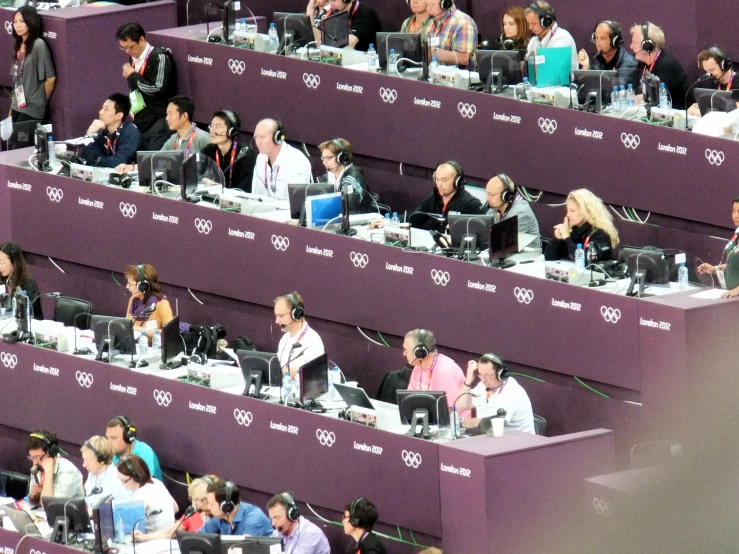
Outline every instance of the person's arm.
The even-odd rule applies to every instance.
[[[309,0],[306,10],[306,14],[310,19],[311,24],[314,25],[316,24],[314,17],[315,13],[315,0]],[[320,30],[314,27],[313,30],[314,39],[319,45],[321,40],[321,34]]]
[[[138,542],[144,542],[157,539],[163,539],[172,538],[179,524],[179,521],[175,521],[174,523],[163,529],[149,533],[142,532],[141,530],[137,529],[133,532],[134,539]]]
[[[700,274],[715,274],[719,270],[724,271],[727,265],[728,264],[723,264],[715,266],[708,263],[703,263],[697,267],[697,272]]]
[[[473,408],[473,397],[466,393],[470,393],[477,373],[478,365],[477,361],[473,360],[468,362],[466,376],[460,387],[456,397],[460,397],[457,401],[457,410],[468,410]]]
[[[40,495],[40,497],[49,496],[54,496],[54,481],[55,477],[54,472],[56,462],[56,458],[54,458],[47,456],[40,464],[44,471],[44,478]]]
[[[144,95],[156,97],[168,93],[168,84],[172,77],[172,63],[169,55],[165,51],[161,51],[155,55],[152,53],[149,57],[147,64],[153,66],[152,62],[156,60],[156,67],[152,67],[153,80],[141,75],[135,71],[130,74],[127,78],[129,85],[132,90],[138,90]]]
[[[44,88],[45,96],[47,100],[49,99],[54,89],[56,78],[57,77],[50,77],[44,80]]]
[[[590,61],[589,57],[587,53],[583,48],[578,53],[578,62],[583,70],[590,70]]]
[[[461,25],[459,25],[452,38],[452,42],[449,46],[449,49],[439,49],[436,53],[437,61],[441,64],[452,65],[456,65],[461,68],[466,67],[470,64],[470,53],[473,52],[477,44],[477,31],[476,26],[470,18]]]
[[[140,147],[141,143],[141,136],[139,131],[133,123],[126,123],[120,133],[117,140],[115,153],[111,155],[102,155],[99,161],[99,166],[114,168],[121,164],[128,163],[136,157],[136,153]]]

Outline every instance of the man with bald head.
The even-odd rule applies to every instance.
[[[490,209],[487,214],[494,216],[494,224],[518,215],[518,232],[535,235],[536,239],[529,246],[541,249],[540,231],[537,220],[529,204],[517,191],[514,183],[506,174],[500,173],[488,181],[486,186],[487,202]]]
[[[285,142],[285,135],[282,123],[274,119],[262,119],[257,123],[254,134],[254,140],[259,152],[255,166],[252,181],[252,193],[280,200],[288,200],[288,183],[308,183],[312,181],[311,167],[308,158],[298,150]]]
[[[591,60],[584,49],[580,50],[578,57],[578,61],[584,70],[616,70],[618,74],[618,84],[628,87],[630,83],[636,92],[640,83],[639,64],[632,54],[623,47],[624,39],[622,27],[618,22],[607,20],[601,20],[596,24],[591,39],[597,51]]]

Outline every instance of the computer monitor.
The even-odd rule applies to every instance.
[[[399,58],[407,58],[417,62],[423,62],[423,52],[421,36],[419,33],[379,32],[377,35],[377,48],[379,67],[386,70],[389,51],[393,49],[399,54]]]
[[[94,545],[93,550],[94,554],[104,554],[108,549],[110,542],[114,537],[113,499],[112,495],[103,499],[92,511],[92,521],[94,524]]]
[[[152,169],[155,175],[154,181],[165,181],[181,187],[182,167],[184,159],[184,152],[181,150],[172,150],[170,151],[137,151],[138,178],[140,186],[151,187]]]
[[[176,534],[181,554],[221,554],[221,534],[196,532],[190,532],[178,530]]]
[[[375,408],[365,390],[361,388],[344,384],[334,383],[334,386],[341,397],[348,407],[359,406],[357,407],[368,409],[375,409]]]
[[[103,360],[107,353],[107,360],[110,361],[118,354],[132,354],[134,351],[133,320],[114,316],[92,315],[90,318],[90,327],[93,331],[95,343],[98,349],[97,360]]]
[[[578,102],[583,111],[595,113],[602,113],[602,107],[611,103],[613,88],[619,84],[618,73],[614,70],[577,70],[573,72],[573,83],[577,84],[578,96]]]
[[[313,21],[311,17],[304,13],[273,12],[273,20],[280,40],[278,52],[285,55],[291,54],[294,49],[305,46],[314,41],[313,26]]]
[[[68,540],[69,535],[73,535],[92,532],[86,501],[82,498],[42,497],[42,504],[47,517],[47,521],[52,530],[50,541],[61,544],[65,544],[72,541]]]
[[[725,112],[730,112],[737,109],[736,102],[732,97],[732,91],[721,91],[713,89],[696,88],[694,91],[696,102],[700,110],[701,115],[703,116],[712,111]]]
[[[507,257],[518,252],[518,216],[514,215],[491,226],[490,231],[490,266],[495,268],[504,269],[514,266],[517,262],[510,260],[506,260]]]
[[[237,350],[236,354],[238,358],[240,367],[246,384],[243,395],[248,396],[259,397],[260,387],[264,384],[271,386],[279,386],[281,382],[281,366],[278,357],[276,353],[247,350]]]
[[[476,62],[481,83],[485,85],[483,90],[487,93],[502,93],[508,86],[518,84],[523,81],[523,69],[522,64],[526,51],[522,50],[479,50],[476,54]]]
[[[322,44],[332,47],[343,48],[349,45],[349,11],[342,11],[323,20],[320,25],[322,32]]]
[[[301,395],[300,400],[302,405],[311,405],[315,403],[315,399],[328,392],[328,363],[327,354],[324,354],[302,365],[299,372],[300,378]]]
[[[452,242],[452,247],[460,249],[460,252],[476,253],[478,251],[488,249],[490,242],[490,228],[493,223],[493,215],[456,214],[450,213],[448,217],[449,232]]]
[[[334,185],[327,183],[301,183],[297,184],[288,184],[288,193],[291,217],[293,219],[300,219],[302,224],[304,224],[305,214],[305,202],[306,196],[312,196],[331,193],[334,192]]]
[[[401,421],[405,425],[411,425],[411,429],[409,434],[426,439],[430,438],[429,425],[448,426],[450,422],[448,403],[445,391],[423,391],[400,389],[395,392]],[[416,428],[420,418],[422,422],[422,430],[417,433]]]
[[[232,45],[232,36],[235,29],[235,0],[225,0],[222,9],[222,35],[223,43],[227,45]]]
[[[643,248],[624,246],[619,250],[619,261],[626,264],[628,273],[631,278],[631,282],[627,291],[627,296],[643,296],[645,285],[650,284],[664,285],[669,283],[669,265],[663,250],[655,248]],[[638,291],[634,289],[638,283]]]
[[[14,317],[16,322],[16,326],[19,336],[25,336],[26,333],[30,333],[30,319],[32,318],[31,309],[29,305],[29,299],[27,295],[23,293],[20,287],[16,287],[12,295],[11,304],[12,306],[12,299],[15,299],[15,308]]]
[[[199,169],[200,157],[204,155],[200,153],[194,153],[182,162],[181,169],[180,183],[181,189],[181,198],[186,201],[197,189],[200,181],[199,174]]]
[[[46,170],[49,157],[48,132],[42,123],[37,123],[34,131],[35,161],[36,169],[40,171],[44,171]]]
[[[659,100],[660,78],[647,71],[644,74],[642,78],[642,90],[644,103],[648,111],[651,112],[651,107],[659,107]]]
[[[182,365],[182,360],[173,361],[181,352],[184,352],[185,345],[179,330],[179,324],[180,320],[178,315],[162,327],[162,362],[160,366],[161,369],[176,369]]]

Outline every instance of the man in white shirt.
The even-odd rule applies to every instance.
[[[281,122],[273,119],[264,119],[259,121],[255,129],[254,138],[259,153],[254,169],[252,181],[252,193],[281,200],[288,200],[288,183],[309,183],[312,179],[311,167],[308,158],[298,150],[285,142],[284,128]]]
[[[550,5],[542,0],[535,0],[525,11],[525,17],[532,36],[527,48],[528,52],[527,57],[534,56],[539,48],[551,48],[570,47],[572,56],[571,67],[573,71],[578,69],[577,51],[574,39],[568,31],[560,27],[556,22],[556,14]]]
[[[457,410],[468,409],[472,407],[476,408],[476,418],[468,419],[463,422],[463,427],[474,427],[478,425],[481,418],[495,416],[500,408],[505,409],[505,429],[511,430],[534,433],[533,413],[531,403],[526,392],[509,373],[505,361],[495,353],[485,353],[477,361],[473,360],[468,363],[466,378],[460,387],[458,394],[471,393],[460,397],[457,402]],[[476,386],[472,387],[477,374],[481,380]]]
[[[279,325],[284,335],[279,343],[277,352],[280,365],[284,367],[289,367],[291,375],[294,378],[298,369],[305,363],[325,353],[323,342],[317,332],[311,328],[305,319],[304,303],[302,297],[294,291],[278,297],[274,300],[275,323]]]

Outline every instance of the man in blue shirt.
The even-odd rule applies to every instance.
[[[162,482],[163,477],[158,458],[150,446],[136,438],[137,429],[131,420],[125,416],[117,416],[108,422],[105,436],[111,444],[114,452],[113,465],[118,464],[121,456],[125,455],[134,454],[140,457],[147,465],[152,476]]]
[[[211,516],[198,532],[215,533],[226,535],[270,536],[273,530],[270,521],[264,513],[256,507],[247,503],[240,503],[240,492],[233,482],[219,480],[207,486],[207,501]]]

